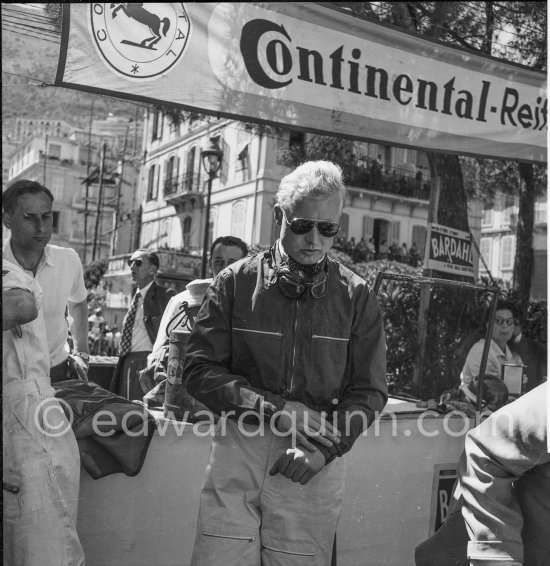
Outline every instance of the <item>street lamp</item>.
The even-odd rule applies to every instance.
[[[218,144],[219,137],[211,137],[209,145],[205,149],[201,151],[201,159],[205,170],[208,175],[207,195],[203,245],[201,278],[206,279],[208,252],[208,244],[210,213],[210,208],[212,185],[213,178],[216,178],[221,166],[223,158],[223,153]]]

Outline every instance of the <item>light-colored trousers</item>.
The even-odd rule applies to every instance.
[[[223,418],[218,422],[201,495],[199,517],[191,566],[290,566],[307,565],[328,566],[331,561],[333,543],[344,495],[344,460],[338,457],[324,468],[304,486],[279,474],[270,477],[269,472],[275,461],[291,446],[291,439],[274,434],[266,422],[263,434],[252,435],[258,428],[244,425],[240,431],[236,421]]]
[[[4,564],[11,566],[83,566],[84,555],[76,530],[80,472],[80,459],[76,440],[61,406],[56,399],[48,377],[3,383],[3,482],[6,487],[3,491],[3,528]]]

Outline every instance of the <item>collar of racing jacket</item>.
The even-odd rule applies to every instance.
[[[271,273],[268,279],[270,285],[277,281],[282,294],[289,298],[298,299],[308,288],[314,298],[322,298],[328,293],[328,265],[326,255],[319,263],[319,271],[309,277],[301,272],[292,270],[287,259],[283,259],[278,240],[264,256],[267,260]]]

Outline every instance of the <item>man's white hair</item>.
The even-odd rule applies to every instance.
[[[310,161],[302,164],[282,179],[276,194],[276,203],[286,212],[292,212],[294,205],[306,198],[318,200],[325,200],[336,194],[340,194],[342,207],[345,201],[346,189],[343,180],[342,170],[339,165],[329,161]]]

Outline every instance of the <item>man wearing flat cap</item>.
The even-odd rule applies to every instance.
[[[143,396],[137,375],[139,371],[146,367],[147,356],[151,352],[156,338],[163,313],[170,299],[175,293],[174,289],[168,289],[158,285],[155,281],[155,276],[159,266],[159,259],[156,253],[147,250],[139,249],[133,253],[128,261],[132,278],[137,288],[123,322],[118,363],[110,390],[130,399],[141,399]]]

